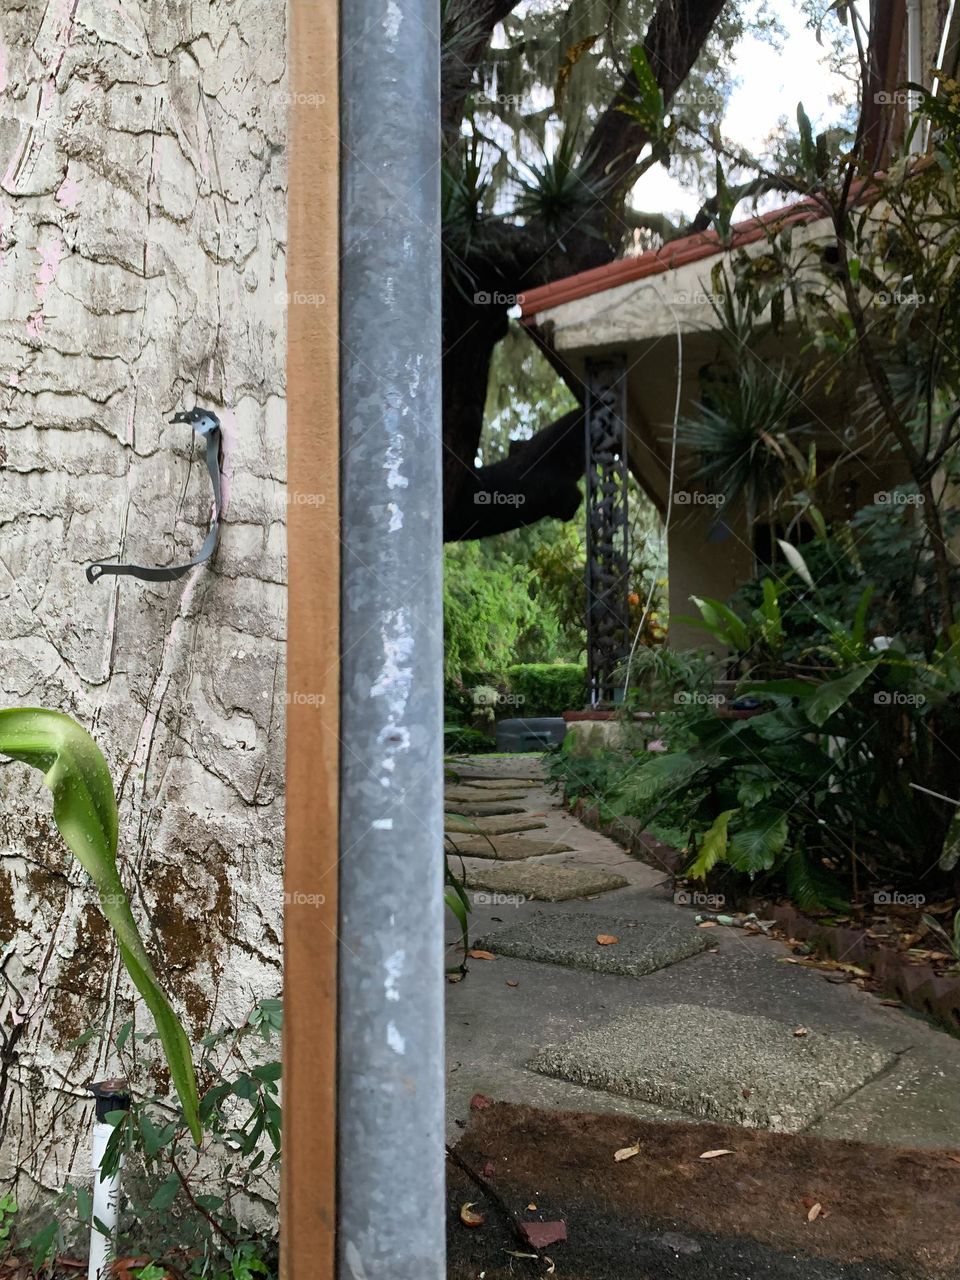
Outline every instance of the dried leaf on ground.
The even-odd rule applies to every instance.
[[[474,1202],[467,1202],[461,1205],[459,1216],[461,1223],[470,1228],[478,1228],[485,1224],[486,1218],[485,1214],[474,1211]]]
[[[469,958],[488,961],[492,961],[496,958],[493,953],[484,950],[472,949],[467,954]]]
[[[630,1146],[622,1148],[616,1151],[614,1155],[614,1161],[621,1162],[627,1160],[639,1154],[640,1150],[640,1145],[638,1143]]]
[[[596,940],[598,944],[604,946],[613,945],[619,942],[619,938],[616,935],[598,934]]]
[[[799,1038],[804,1037],[808,1035],[808,1029],[802,1026],[795,1029],[793,1033],[794,1036]]]
[[[807,1221],[812,1222],[822,1215],[823,1210],[822,1206],[818,1201],[809,1208],[807,1215]]]
[[[727,1149],[718,1149],[714,1150],[710,1150],[701,1154],[699,1157],[702,1160],[712,1159],[729,1155],[734,1154],[733,1150]]]

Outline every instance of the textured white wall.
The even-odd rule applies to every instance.
[[[122,868],[138,918],[154,922],[151,950],[192,1037],[277,992],[280,982],[285,569],[284,490],[285,2],[277,0],[3,0],[0,26],[0,705],[43,705],[69,712],[93,732],[108,757],[120,796]],[[0,778],[0,1179],[20,1171],[20,1195],[57,1186],[84,1163],[90,1115],[81,1087],[115,1068],[108,1037],[129,1015],[131,986],[120,972],[100,917],[54,831],[37,773],[5,764]],[[217,563],[169,585],[110,578],[88,586],[83,565],[116,555],[141,563],[182,563],[198,549],[208,525],[211,496],[200,443],[187,426],[168,425],[172,412],[196,402],[215,408],[225,428],[226,524]],[[72,1037],[103,1021],[108,1033],[77,1051],[67,1047]],[[142,1062],[143,1084],[163,1081],[149,1062]]]

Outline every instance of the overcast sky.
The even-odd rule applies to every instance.
[[[838,109],[830,100],[840,94],[848,101],[851,86],[830,69],[828,50],[817,43],[815,32],[807,27],[795,4],[778,4],[778,16],[787,34],[781,52],[753,35],[742,40],[735,50],[735,85],[723,124],[724,136],[749,150],[757,153],[783,116],[795,122],[797,105],[801,100],[816,129],[837,120]],[[701,205],[697,191],[686,188],[659,164],[640,179],[632,199],[635,207],[693,216]]]

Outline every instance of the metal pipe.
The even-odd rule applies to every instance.
[[[442,824],[442,597],[439,8],[433,0],[350,0],[341,9],[341,352],[342,633],[338,1187],[339,1193],[338,1275],[349,1280],[430,1280],[445,1277]]]

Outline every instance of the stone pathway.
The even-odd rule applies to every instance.
[[[448,1113],[451,1138],[460,1133],[474,1093],[532,1106],[635,1115],[643,1119],[700,1120],[919,1148],[960,1147],[960,1041],[848,984],[828,983],[821,973],[782,962],[790,954],[780,942],[731,928],[696,929],[693,909],[677,905],[663,872],[638,861],[567,813],[546,783],[539,756],[473,757],[449,763],[459,777],[447,787],[447,836],[459,852],[473,902],[472,945],[496,958],[471,960],[468,978],[448,988]],[[452,922],[447,940],[453,955],[458,941]],[[485,816],[464,817],[470,804]]]

